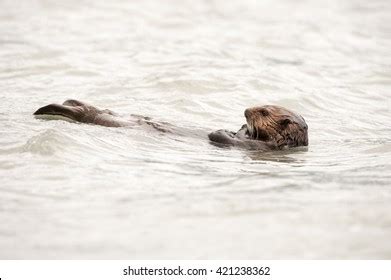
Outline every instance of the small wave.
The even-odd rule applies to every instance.
[[[65,72],[65,73],[67,76],[84,77],[92,77],[99,76],[99,73],[95,71],[85,70],[70,70]]]
[[[64,145],[68,143],[73,141],[73,139],[69,137],[65,134],[53,129],[49,129],[37,135],[32,137],[21,147],[20,152],[26,152],[48,156],[53,155],[64,147]]]

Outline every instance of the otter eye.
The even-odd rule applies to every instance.
[[[267,109],[261,108],[263,109],[259,109],[259,113],[263,116],[268,116],[269,115],[269,111],[268,113]]]
[[[284,119],[280,121],[279,120],[279,124],[283,127],[285,127],[291,123],[291,120],[289,119]]]

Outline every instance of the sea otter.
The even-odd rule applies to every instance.
[[[247,122],[239,131],[235,133],[227,130],[218,130],[208,134],[198,131],[188,131],[188,129],[180,128],[167,123],[153,121],[150,118],[137,115],[131,115],[127,119],[120,116],[108,109],[102,110],[83,102],[75,100],[67,100],[62,105],[58,104],[50,104],[40,108],[33,114],[39,118],[56,118],[111,127],[121,127],[143,125],[147,126],[162,132],[168,132],[180,134],[204,137],[208,136],[211,141],[216,144],[241,147],[250,149],[265,150],[275,150],[292,147],[304,146],[308,146],[308,127],[303,117],[289,110],[279,106],[269,105],[251,108],[245,110],[245,115]]]
[[[303,117],[296,113],[280,106],[270,105],[255,107],[246,109],[244,113],[247,123],[236,133],[225,130],[219,130],[208,135],[209,139],[214,142],[229,145],[239,146],[252,149],[282,149],[291,147],[308,146],[308,127]]]

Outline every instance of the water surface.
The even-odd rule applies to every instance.
[[[389,1],[290,1],[286,0],[244,1],[102,1],[23,1],[1,0],[0,8],[0,258],[128,258],[132,259],[263,258],[391,258],[391,6]],[[308,149],[269,153],[220,148],[210,144],[208,140],[178,136],[134,128],[111,128],[57,121],[36,120],[31,115],[37,108],[52,102],[60,103],[69,98],[75,98],[125,114],[141,114],[159,120],[207,132],[222,128],[236,130],[244,123],[243,109],[256,105],[277,104],[299,112],[308,122],[310,144]]]

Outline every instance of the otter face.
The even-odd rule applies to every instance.
[[[249,137],[253,139],[268,142],[275,142],[279,148],[286,146],[291,147],[304,146],[308,146],[308,127],[303,117],[291,111],[279,106],[267,105],[268,106],[255,107],[246,109],[244,113],[247,121],[248,133]]]

